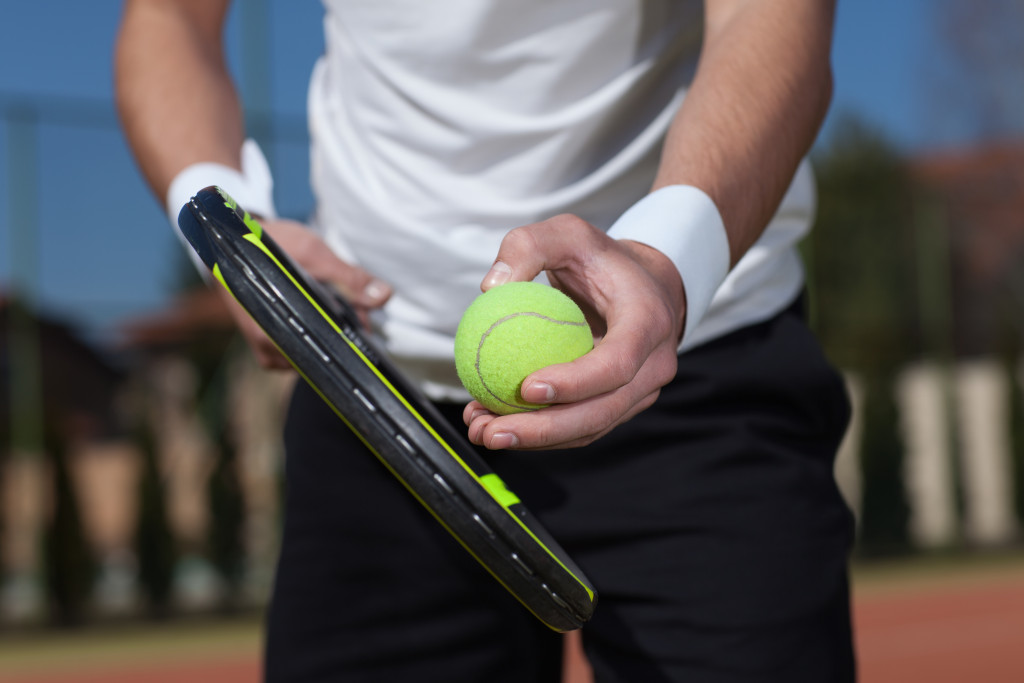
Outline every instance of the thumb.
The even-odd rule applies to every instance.
[[[393,290],[390,284],[372,275],[361,268],[338,261],[338,267],[333,269],[329,280],[343,295],[352,304],[358,307],[373,308],[380,308],[391,297]]]

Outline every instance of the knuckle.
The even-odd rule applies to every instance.
[[[534,226],[522,226],[513,229],[508,232],[503,239],[502,246],[502,250],[523,251],[535,251],[537,247],[537,240],[534,231]]]
[[[575,231],[585,231],[589,232],[592,227],[589,223],[575,214],[564,213],[556,216],[552,219],[552,223],[556,225],[559,229]]]
[[[621,400],[601,401],[599,406],[595,406],[588,414],[586,418],[579,426],[574,435],[574,441],[580,445],[593,442],[621,423],[630,406]]]
[[[673,349],[673,353],[668,353],[666,361],[662,366],[661,372],[659,376],[659,387],[663,386],[672,380],[676,376],[678,369],[678,357]]]
[[[560,435],[556,434],[555,431],[550,423],[545,422],[538,427],[533,436],[532,441],[539,445],[545,445],[553,443],[557,443],[560,439]]]
[[[594,411],[592,418],[589,422],[587,432],[588,435],[595,435],[600,433],[604,430],[617,423],[623,413],[622,407],[616,402],[607,404],[599,410]]]
[[[553,227],[565,234],[572,240],[579,243],[587,243],[592,249],[595,244],[599,244],[607,236],[586,220],[574,214],[561,214],[552,219]]]
[[[648,310],[647,323],[644,327],[652,342],[657,343],[672,336],[674,328],[674,317],[670,305],[661,298],[654,298],[651,305]]]

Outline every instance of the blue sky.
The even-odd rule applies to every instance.
[[[164,305],[174,281],[178,249],[160,207],[142,183],[117,128],[112,103],[111,55],[121,2],[59,0],[55,2],[6,2],[0,18],[0,112],[8,114],[15,103],[32,103],[39,115],[34,131],[38,159],[34,175],[39,182],[38,234],[19,240],[12,235],[11,189],[13,169],[10,117],[0,118],[0,287],[21,283],[45,311],[71,320],[91,336],[108,332],[117,322]],[[928,0],[840,0],[833,56],[836,85],[833,107],[821,138],[826,139],[841,116],[854,114],[877,127],[899,147],[909,152],[942,144],[962,144],[969,141],[946,116],[934,115],[935,92],[927,86],[944,56],[934,34],[933,3]],[[268,45],[272,111],[298,124],[303,120],[307,75],[322,47],[319,3],[314,0],[267,0],[272,28]],[[277,165],[278,202],[281,213],[300,214],[309,209],[304,142],[296,133],[270,150]],[[228,28],[229,56],[238,74],[241,20],[236,6]],[[84,116],[85,125],[74,122]]]

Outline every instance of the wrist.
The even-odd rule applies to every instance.
[[[660,251],[673,263],[681,278],[686,300],[686,314],[682,346],[704,316],[716,292],[728,273],[730,261],[729,245],[723,221],[717,208],[708,195],[696,187],[684,185],[671,185],[659,189],[646,196],[623,213],[607,233],[615,239],[630,240],[644,244]]]
[[[213,185],[219,186],[243,208],[251,214],[272,220],[277,217],[273,199],[273,181],[268,163],[257,143],[248,138],[241,147],[241,170],[222,164],[211,162],[199,162],[182,169],[169,184],[165,199],[165,209],[176,234],[204,278],[210,277],[208,270],[188,244],[178,227],[177,218],[180,211],[200,189]]]

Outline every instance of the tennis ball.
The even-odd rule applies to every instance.
[[[520,387],[525,377],[542,367],[572,361],[593,349],[592,333],[580,308],[565,294],[549,286],[532,282],[512,282],[494,288],[478,296],[464,313],[457,330],[455,341],[456,368],[463,385],[476,400],[494,413],[505,414],[535,410],[546,405],[525,402],[520,395]]]

